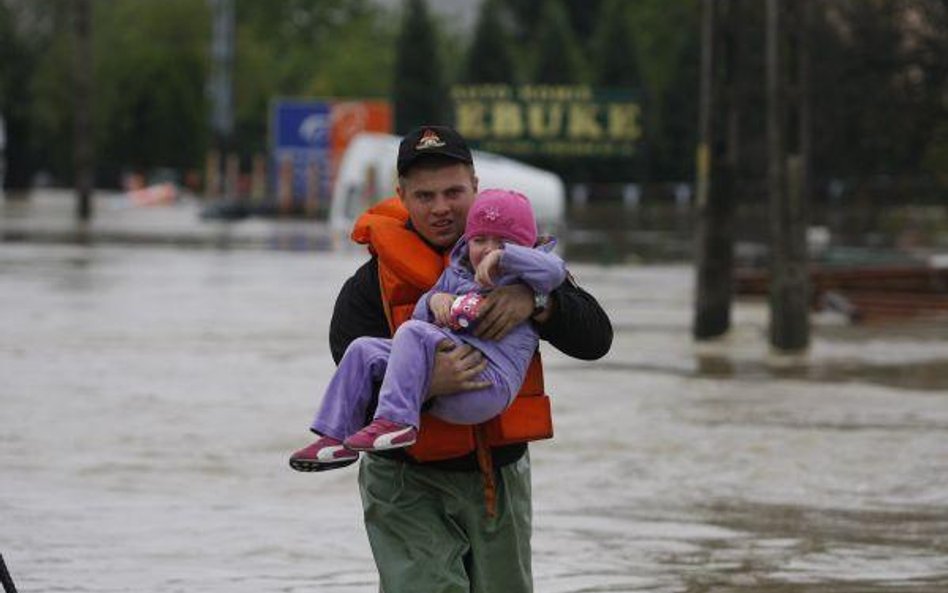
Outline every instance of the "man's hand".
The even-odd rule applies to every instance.
[[[478,315],[478,322],[473,333],[482,339],[497,340],[502,338],[516,326],[530,318],[534,308],[533,291],[525,285],[519,283],[496,288],[486,295]]]
[[[492,384],[488,381],[478,380],[478,376],[487,367],[487,360],[478,350],[467,344],[457,345],[450,340],[445,339],[439,343],[436,351],[429,389],[428,397],[434,397],[487,388]]]

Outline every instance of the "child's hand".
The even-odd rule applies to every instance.
[[[503,254],[503,250],[497,249],[484,256],[477,267],[475,274],[475,281],[483,287],[493,287],[493,277],[499,275],[499,263]]]
[[[435,319],[435,323],[440,326],[448,326],[450,322],[450,308],[456,296],[448,293],[435,293],[430,296],[428,303],[429,308]]]

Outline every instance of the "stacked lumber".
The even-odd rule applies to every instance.
[[[869,266],[841,268],[813,266],[810,271],[811,302],[815,310],[833,310],[843,313],[855,322],[899,320],[911,317],[928,316],[948,316],[948,268],[917,265],[913,266],[901,265],[897,266]],[[754,269],[744,269],[735,271],[735,292],[740,295],[767,295],[769,288],[769,275],[766,270]]]

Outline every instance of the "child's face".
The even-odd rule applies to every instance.
[[[469,258],[471,262],[472,268],[476,269],[484,257],[489,253],[498,249],[502,249],[507,240],[495,235],[479,235],[470,238],[468,245],[469,254]]]

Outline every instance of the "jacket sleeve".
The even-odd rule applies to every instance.
[[[516,244],[507,244],[504,249],[500,261],[500,266],[504,274],[512,274],[532,288],[537,293],[547,294],[562,284],[566,276],[565,264],[560,257],[548,249],[524,247]]]
[[[555,306],[549,319],[543,323],[536,324],[540,337],[568,356],[585,360],[593,360],[603,357],[611,347],[613,336],[613,330],[610,319],[594,297],[577,285],[569,274],[566,280],[550,294],[555,301]]]
[[[412,318],[424,321],[433,321],[434,317],[431,313],[428,303],[429,298],[435,293],[440,292],[452,292],[447,285],[447,273],[442,273],[435,285],[419,298],[413,311]]]
[[[413,312],[412,318],[430,322],[434,322],[434,317],[428,305],[429,298],[436,293],[445,293],[454,295],[458,295],[462,293],[461,289],[462,285],[452,267],[447,267],[441,274],[438,279],[432,287],[418,299],[416,306]]]
[[[366,336],[375,337],[391,337],[387,321],[382,304],[377,259],[372,258],[358,269],[344,284],[336,300],[330,324],[329,337],[330,348],[333,359],[338,364],[349,344],[358,337]]]
[[[412,319],[430,322],[434,319],[428,306],[428,300],[435,291],[436,290],[432,289],[422,295],[418,300],[412,314]]]

